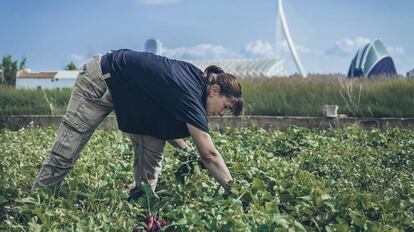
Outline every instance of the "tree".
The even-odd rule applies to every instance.
[[[4,83],[4,76],[3,71],[4,70],[0,69],[0,84]]]
[[[26,58],[22,58],[22,59],[19,64],[18,60],[13,60],[13,59],[11,55],[7,55],[5,56],[4,56],[1,63],[0,62],[0,67],[2,75],[2,78],[0,78],[0,84],[6,84],[10,85],[15,86],[16,80],[16,75],[17,71],[25,68],[26,64]]]
[[[71,61],[67,66],[66,64],[65,70],[77,70],[77,68],[75,64]]]

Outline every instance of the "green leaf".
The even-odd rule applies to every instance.
[[[355,211],[351,211],[349,214],[352,220],[352,224],[353,224],[361,228],[365,227],[364,226],[365,221],[365,217],[358,212]]]
[[[350,230],[348,225],[346,224],[329,224],[331,225],[327,225],[325,228],[327,232],[349,232]]]

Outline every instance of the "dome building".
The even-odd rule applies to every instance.
[[[377,76],[391,76],[398,75],[392,58],[389,54],[387,50],[381,40],[375,38],[375,40],[361,48],[358,51],[352,60],[348,73],[348,77],[352,78],[355,77],[366,77],[371,78]]]

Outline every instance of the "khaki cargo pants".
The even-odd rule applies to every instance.
[[[110,77],[110,74],[103,75],[100,66],[100,56],[95,56],[93,60],[81,67],[71,94],[66,113],[64,115],[58,130],[56,139],[52,148],[51,152],[44,162],[40,170],[32,187],[32,191],[36,191],[40,187],[49,187],[56,191],[60,186],[64,178],[74,166],[79,157],[80,152],[98,126],[114,108],[111,95],[104,79]],[[161,168],[162,155],[164,150],[165,140],[160,140],[150,136],[144,135],[129,135],[134,146],[135,157],[134,166],[134,177],[136,185],[142,182],[149,183],[155,192],[155,190]]]

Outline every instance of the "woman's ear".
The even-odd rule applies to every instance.
[[[216,95],[220,94],[220,86],[216,84],[214,84],[211,86],[210,87],[209,95],[212,96],[216,96]]]

